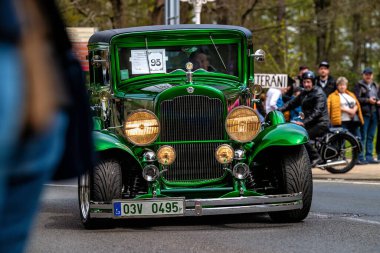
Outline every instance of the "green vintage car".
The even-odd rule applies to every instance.
[[[79,178],[79,202],[81,219],[87,229],[114,219],[217,215],[245,213],[268,213],[275,222],[295,222],[303,220],[309,214],[312,198],[312,177],[309,159],[304,145],[309,139],[304,128],[292,123],[286,123],[281,112],[272,111],[262,121],[254,107],[261,88],[253,85],[254,71],[254,60],[263,61],[265,54],[262,50],[253,51],[251,32],[243,27],[220,25],[175,25],[171,26],[153,26],[108,30],[95,33],[89,41],[90,89],[94,123],[94,137],[99,160],[96,167]]]

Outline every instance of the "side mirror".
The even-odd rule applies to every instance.
[[[257,62],[264,62],[265,60],[265,51],[261,49],[257,49],[259,50],[255,51],[255,53],[250,56],[253,57],[254,57]]]

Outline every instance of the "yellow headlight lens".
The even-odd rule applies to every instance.
[[[165,145],[159,148],[157,152],[157,158],[159,163],[163,165],[170,165],[175,161],[176,157],[176,153],[173,147]]]
[[[233,109],[228,115],[226,121],[226,130],[231,139],[243,143],[251,141],[256,136],[260,129],[260,121],[258,116],[252,108],[244,106],[240,106]]]
[[[215,156],[218,162],[222,164],[227,164],[231,163],[234,157],[234,151],[232,147],[226,144],[222,144],[216,149]]]
[[[156,116],[151,112],[147,110],[137,110],[128,115],[125,122],[124,127],[125,133],[128,140],[134,144],[141,146],[148,145],[155,141],[159,134],[159,122]]]

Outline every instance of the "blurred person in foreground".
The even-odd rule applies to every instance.
[[[378,116],[377,131],[376,148],[377,157],[377,161],[380,161],[380,106],[378,103],[377,110],[378,114],[376,115]],[[380,88],[378,88],[378,96],[380,99]]]
[[[322,137],[328,130],[330,125],[327,109],[327,102],[326,97],[323,91],[320,87],[315,85],[315,74],[311,71],[307,71],[302,75],[304,89],[298,96],[286,103],[283,107],[278,109],[282,112],[293,109],[300,105],[305,116],[302,123],[298,121],[294,122],[299,125],[304,126],[308,133],[310,140],[314,140],[317,137]],[[318,152],[313,145],[309,141],[305,146],[308,152],[312,167],[314,167],[322,161],[322,160]]]
[[[359,154],[359,161],[364,164],[365,163],[372,163],[374,164],[379,163],[373,159],[373,143],[374,137],[376,130],[378,118],[378,107],[380,106],[380,102],[378,94],[378,88],[377,84],[373,80],[373,72],[371,68],[368,67],[363,70],[362,75],[363,78],[356,84],[354,88],[354,92],[356,96],[360,103],[364,120],[364,124],[360,130],[361,134],[361,138],[363,149],[363,153]]]
[[[319,65],[318,69],[318,73],[319,75],[316,79],[316,85],[317,85],[322,88],[322,89],[326,95],[327,98],[332,92],[334,92],[336,89],[336,83],[334,79],[330,74],[330,67],[328,62],[326,61],[322,61]]]
[[[92,155],[91,122],[83,75],[78,62],[71,53],[71,46],[58,11],[53,1],[33,0],[22,0],[18,1],[2,0],[0,4],[1,19],[0,32],[0,49],[1,53],[0,66],[2,81],[2,99],[0,99],[0,164],[0,252],[8,252],[15,253],[24,251],[29,231],[38,207],[38,203],[44,183],[51,179],[53,175],[58,179],[73,177],[87,169],[92,168]]]
[[[360,132],[359,130],[360,126],[364,124],[364,120],[362,114],[360,104],[355,95],[347,89],[348,81],[345,77],[339,77],[336,82],[337,86],[337,90],[330,94],[327,101],[329,115],[332,126],[337,127],[342,127],[346,129],[357,138],[360,138]],[[359,159],[356,164],[363,164]]]

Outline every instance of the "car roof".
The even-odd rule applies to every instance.
[[[161,31],[168,30],[194,30],[203,29],[226,30],[236,30],[242,32],[247,38],[251,38],[252,34],[251,31],[243,27],[237,26],[226,25],[222,25],[204,24],[198,25],[190,24],[192,25],[185,24],[180,25],[162,25],[148,26],[134,27],[117,29],[107,30],[102,31],[94,33],[89,39],[89,43],[95,43],[100,42],[109,43],[113,37],[121,34],[125,34],[139,32]]]

